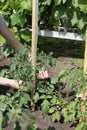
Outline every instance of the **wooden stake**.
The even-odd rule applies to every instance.
[[[34,70],[33,81],[32,86],[31,99],[31,106],[32,108],[30,109],[34,110],[33,97],[35,89],[35,72],[36,68],[35,70],[36,66],[36,58],[37,46],[38,32],[38,0],[32,0],[33,4],[32,2],[32,56],[31,54],[32,60],[32,65]]]
[[[86,38],[85,47],[84,60],[84,74],[86,74],[87,68],[87,28],[86,30]]]
[[[35,71],[36,63],[36,59],[37,45],[38,31],[38,0],[33,0],[32,3],[33,1],[32,5],[33,3],[32,8],[32,62],[33,68]]]
[[[87,93],[87,85],[86,88],[84,92],[82,94],[80,106],[81,106],[81,111],[83,116],[82,118],[81,116],[79,121],[81,122],[85,120],[84,117],[86,110],[85,104],[87,97],[86,99]],[[86,38],[85,47],[84,60],[84,78],[85,78],[87,70],[87,28],[86,30]]]

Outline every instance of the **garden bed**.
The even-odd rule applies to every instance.
[[[38,126],[38,129],[36,130],[75,130],[76,124],[77,126],[78,121],[74,120],[70,122],[66,123],[65,124],[62,118],[60,122],[53,122],[50,115],[47,114],[41,110],[39,106],[38,106],[36,110],[33,112],[31,113],[36,117],[36,121],[35,121]],[[63,52],[59,53],[59,52],[57,54],[58,48],[57,48],[53,50],[54,52],[54,56],[56,60],[56,65],[53,67],[52,68],[48,67],[48,70],[50,77],[54,77],[58,75],[59,72],[63,69],[67,69],[71,70],[77,67],[78,66],[82,66],[82,63],[83,59],[75,58],[75,57],[73,58],[67,55],[68,56],[64,56]],[[70,102],[72,99],[73,101],[73,94],[67,87],[67,85],[64,85],[60,83],[59,82],[56,86],[57,89],[64,94],[65,94],[65,98]],[[0,55],[0,69],[8,68],[9,67],[11,58],[10,57],[6,58],[1,54]],[[9,124],[10,125],[7,125],[4,123],[3,122],[4,130],[13,130],[13,126],[16,119],[18,119],[14,117]],[[27,118],[26,116],[24,119],[21,119],[22,125],[23,130],[26,130],[26,126],[30,124],[31,124],[32,120]],[[10,91],[12,94],[13,90],[12,89],[4,87],[3,88],[1,85],[0,90],[1,95],[2,93],[4,94],[7,92],[5,91]],[[52,51],[51,49],[50,51]],[[58,50],[60,51],[62,50]]]

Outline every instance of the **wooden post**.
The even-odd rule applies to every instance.
[[[38,0],[32,0],[33,4],[32,2],[32,62],[33,68],[35,71],[36,63],[36,57],[37,45],[38,31]]]
[[[81,108],[81,110],[83,117],[81,117],[79,121],[81,122],[85,120],[84,117],[86,110],[85,104],[87,97],[86,99],[87,95],[87,85],[85,91],[83,91],[80,104]],[[85,47],[84,60],[84,79],[87,73],[87,28],[86,30],[86,34]]]
[[[86,38],[85,47],[84,60],[84,75],[86,73],[87,69],[87,27],[86,29]]]
[[[34,110],[33,97],[35,89],[35,72],[36,68],[35,70],[36,66],[36,59],[37,47],[38,33],[38,0],[32,0],[32,50],[30,51],[32,51],[31,55],[32,59],[32,64],[34,72],[33,79],[32,87],[31,98],[31,106],[32,108],[30,109]]]

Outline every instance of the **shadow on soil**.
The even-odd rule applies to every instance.
[[[60,56],[68,57],[77,58],[83,58],[84,56],[85,42],[77,41],[63,40],[59,39],[45,38],[39,38],[39,42],[40,44],[38,46],[39,49],[42,50],[47,53],[52,52],[53,52],[53,54],[54,58],[58,58]]]

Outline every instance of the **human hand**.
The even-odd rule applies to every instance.
[[[47,70],[43,71],[45,70],[41,70],[40,72],[39,70],[38,77],[40,79],[45,79],[49,78],[49,75]]]

